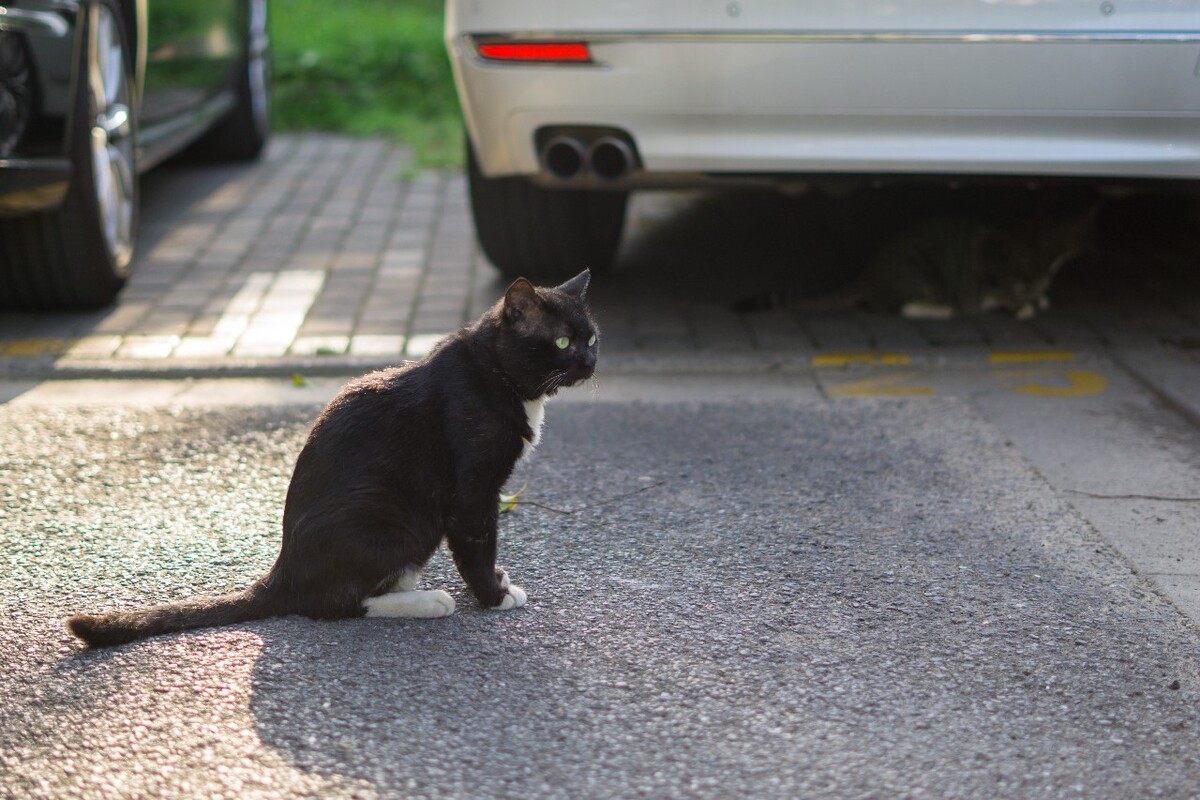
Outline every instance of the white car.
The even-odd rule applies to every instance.
[[[632,189],[756,184],[795,188],[829,179],[909,175],[1085,177],[1115,179],[1200,179],[1200,0],[755,0],[615,2],[611,0],[447,0],[445,34],[469,137],[468,176],[477,232],[486,254],[504,274],[553,279],[610,263],[620,240],[627,196]]]

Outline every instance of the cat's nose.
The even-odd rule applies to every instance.
[[[580,358],[580,363],[585,367],[589,369],[595,368],[596,360],[596,354],[591,351],[585,351]]]

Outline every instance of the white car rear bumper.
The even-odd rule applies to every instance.
[[[1174,31],[959,34],[952,32],[746,34],[725,32],[536,34],[538,38],[588,41],[595,63],[583,65],[490,64],[476,56],[473,37],[448,18],[448,42],[469,131],[484,175],[544,174],[534,142],[538,130],[563,126],[606,126],[626,131],[635,143],[641,166],[625,181],[629,186],[680,185],[721,177],[914,173],[1200,179],[1200,32]]]

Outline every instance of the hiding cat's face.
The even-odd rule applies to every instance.
[[[562,386],[573,386],[590,378],[594,372],[598,349],[598,330],[583,300],[591,274],[586,271],[555,288],[537,288],[525,279],[519,279],[510,286],[502,302],[501,315],[505,366],[518,387],[530,399],[553,394]]]
[[[1000,235],[991,230],[978,248],[976,254],[980,271],[980,306],[983,311],[998,309],[1013,313],[1019,318],[1025,318],[1048,306],[1047,293],[1055,274],[1062,263],[1077,254],[1076,243],[1062,237],[1036,236],[1039,232],[1018,228]]]
[[[1091,194],[1066,191],[1060,194],[1048,194],[1040,198],[1032,213],[1011,226],[1005,233],[1003,246],[991,243],[992,256],[984,255],[985,289],[989,290],[993,306],[1011,311],[1021,318],[1048,307],[1047,293],[1054,276],[1064,264],[1086,253],[1093,240],[1098,203]]]

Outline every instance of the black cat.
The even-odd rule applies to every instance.
[[[454,612],[454,599],[442,590],[414,591],[421,568],[445,539],[460,573],[482,607],[504,610],[524,605],[527,596],[496,566],[498,495],[519,459],[538,443],[545,399],[592,376],[596,364],[598,331],[583,300],[590,274],[586,271],[557,288],[536,288],[524,278],[513,282],[502,299],[475,323],[443,339],[424,360],[364,375],[346,386],[319,415],[297,460],[285,502],[281,551],[269,573],[244,591],[225,596],[102,615],[78,615],[68,619],[69,630],[91,646],[109,646],[159,634],[292,614],[328,619],[368,616],[442,617]]]

